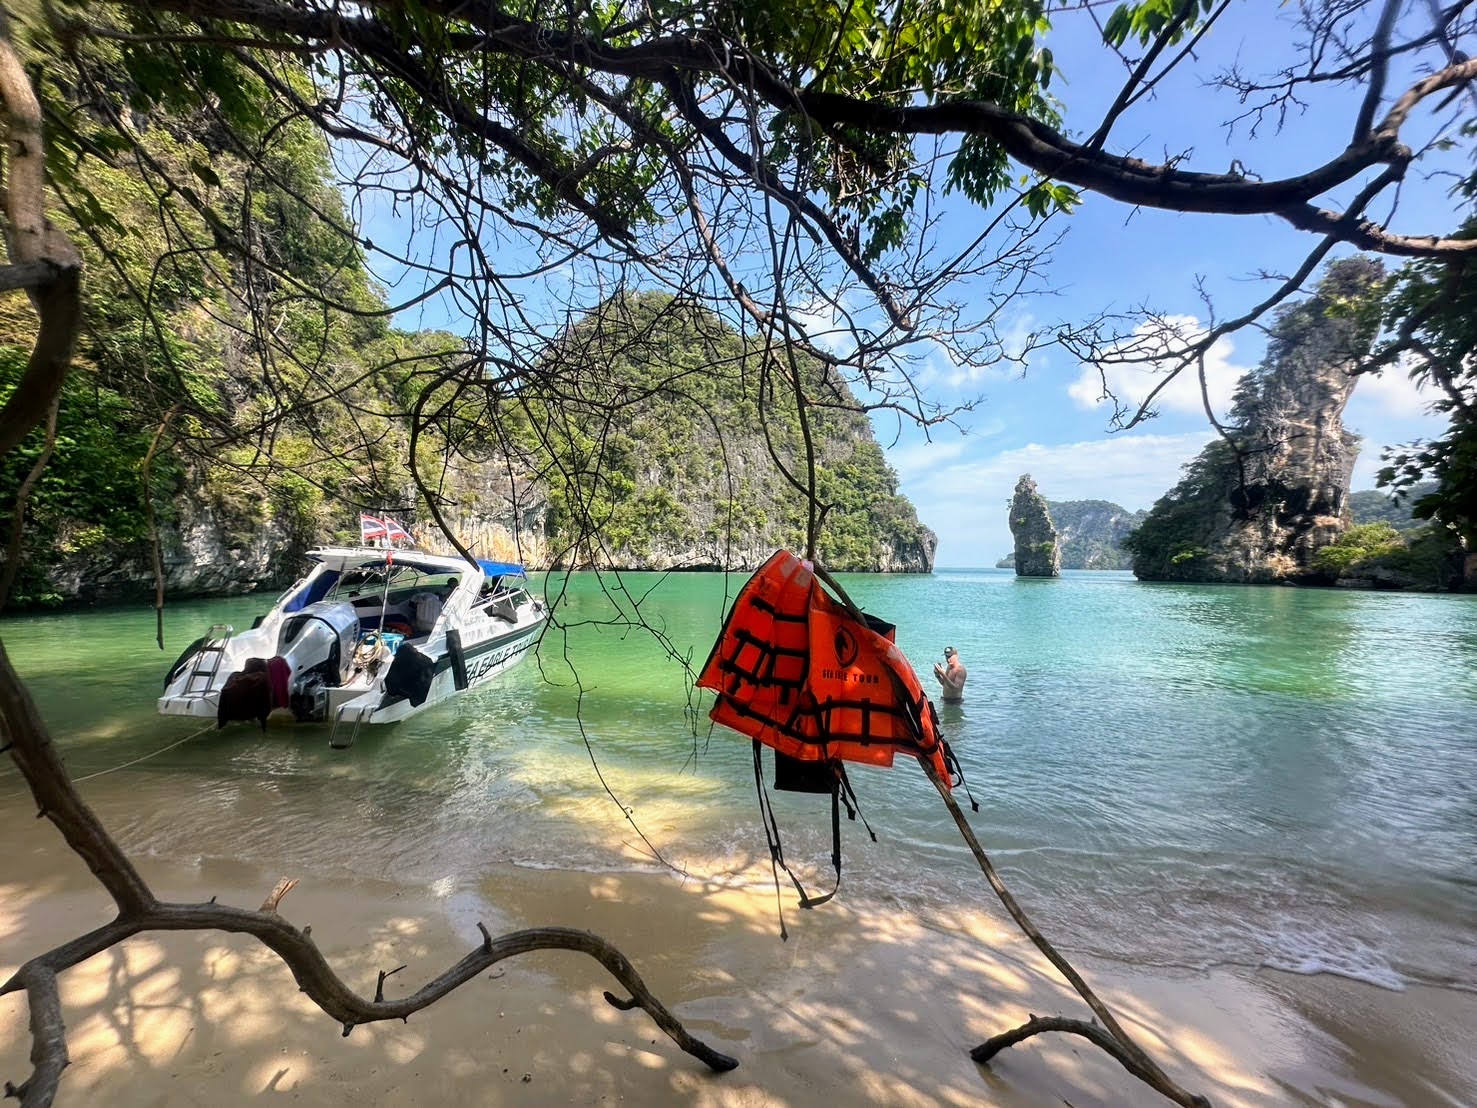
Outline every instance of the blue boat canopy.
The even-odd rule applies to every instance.
[[[485,575],[489,578],[504,576],[525,577],[526,573],[522,564],[501,562],[479,559],[479,563]]]

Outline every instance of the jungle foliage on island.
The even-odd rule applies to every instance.
[[[849,388],[812,357],[770,349],[737,333],[709,310],[663,292],[620,292],[568,328],[544,355],[546,372],[527,384],[516,398],[494,398],[475,418],[521,446],[520,464],[549,492],[548,532],[557,564],[640,567],[652,561],[703,569],[740,564],[780,546],[804,550],[807,499],[784,473],[806,483],[804,437],[797,408],[765,395],[779,389],[788,395],[794,372],[815,401],[808,407],[808,428],[816,458],[816,492],[823,518],[817,553],[826,566],[845,571],[930,567],[935,539],[897,488],[897,478]]]
[[[1355,523],[1338,540],[1320,550],[1314,560],[1315,566],[1334,581],[1355,582],[1375,587],[1431,589],[1445,589],[1456,583],[1459,573],[1454,555],[1458,549],[1449,530],[1443,527],[1426,525],[1402,532],[1385,522]]]
[[[111,108],[130,115],[139,159],[249,230],[253,246],[271,265],[251,265],[227,249],[212,257],[176,248],[180,236],[209,236],[212,228],[186,205],[161,222],[155,197],[129,158],[87,157],[68,164],[69,195],[81,199],[57,216],[85,253],[84,327],[62,398],[53,457],[32,494],[12,605],[60,604],[53,568],[66,561],[98,574],[139,574],[148,563],[149,510],[166,537],[208,518],[228,548],[248,549],[267,527],[292,550],[357,539],[356,513],[393,507],[411,523],[427,523],[409,477],[408,412],[464,345],[450,333],[402,330],[390,322],[387,296],[342,228],[351,224],[323,136],[302,119],[286,123],[247,158],[240,133],[223,130],[215,110],[137,91],[151,76],[116,43],[90,42],[94,63],[117,78]],[[652,295],[622,294],[609,304],[601,343],[623,348],[619,357],[587,363],[566,397],[528,393],[481,434],[503,451],[487,464],[516,472],[548,499],[552,546],[600,546],[617,562],[637,565],[655,546],[726,540],[796,545],[804,540],[804,502],[783,486],[766,447],[746,344],[709,314]],[[830,505],[820,553],[838,569],[876,569],[897,549],[932,552],[932,544],[845,386],[837,382],[814,422],[820,497]],[[35,317],[23,297],[0,297],[0,404],[15,390],[35,336]],[[10,504],[43,448],[39,431],[0,463],[0,499]],[[797,427],[768,414],[776,455],[796,466]],[[416,458],[433,469],[446,452],[446,435],[432,429],[417,442]],[[271,334],[244,304],[246,286],[267,311]],[[812,385],[820,381],[817,365],[803,364]],[[276,571],[289,581],[298,567],[289,563]],[[49,86],[63,115],[65,91]],[[486,412],[463,400],[469,418]],[[350,310],[329,310],[324,295]]]
[[[83,157],[66,167],[70,204],[56,216],[84,252],[84,323],[60,407],[54,456],[31,497],[21,569],[11,601],[20,605],[58,603],[47,569],[64,559],[81,559],[103,570],[140,558],[149,533],[147,501],[166,531],[187,511],[208,513],[225,524],[224,541],[246,544],[267,517],[302,546],[349,524],[353,505],[373,502],[396,484],[405,440],[393,421],[419,355],[436,347],[437,337],[396,331],[383,316],[385,300],[362,260],[331,227],[346,220],[345,202],[331,182],[329,152],[321,135],[303,121],[287,122],[249,161],[209,110],[179,106],[132,110],[149,72],[115,44],[93,42],[85,47],[118,83],[109,93],[110,108],[130,115],[137,158]],[[202,216],[183,204],[164,220],[138,166],[148,165],[242,222],[271,267],[244,265],[227,250],[212,258],[177,248],[180,237],[212,234]],[[34,337],[34,317],[23,301],[8,299],[0,307],[0,400],[15,388]],[[0,464],[0,499],[11,500],[42,449],[39,433]],[[271,336],[263,334],[242,306],[246,286],[270,306]],[[64,117],[68,90],[51,83],[52,111]],[[354,311],[325,312],[319,296],[330,295]],[[157,435],[162,442],[145,481],[144,461]]]

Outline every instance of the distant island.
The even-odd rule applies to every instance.
[[[1064,501],[1046,501],[1051,518],[1056,527],[1061,569],[1084,570],[1126,570],[1131,568],[1131,557],[1119,544],[1147,515],[1146,511],[1131,512],[1119,505],[1099,499]],[[1014,554],[1008,554],[995,563],[997,568],[1015,568]]]
[[[1131,511],[1107,500],[1090,499],[1066,501],[1046,501],[1051,515],[1057,527],[1062,569],[1129,571],[1132,567],[1132,557],[1121,545],[1122,541],[1149,516],[1147,510]],[[1389,495],[1377,489],[1354,491],[1347,500],[1353,525],[1383,524],[1403,535],[1417,534],[1425,529],[1428,524],[1411,516],[1410,505],[1433,485],[1416,487],[1398,503]],[[1015,567],[1014,554],[1007,554],[995,563],[995,568],[1010,569]]]

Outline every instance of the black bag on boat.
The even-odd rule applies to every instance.
[[[413,705],[418,707],[426,701],[436,670],[436,663],[409,644],[404,644],[395,652],[394,659],[385,677],[385,687],[386,698],[403,697]]]

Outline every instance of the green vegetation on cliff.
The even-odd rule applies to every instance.
[[[32,495],[15,603],[50,603],[71,597],[65,580],[141,576],[149,562],[143,462],[158,435],[148,488],[172,566],[195,556],[181,545],[181,516],[209,523],[211,545],[245,549],[270,528],[274,550],[299,549],[348,522],[359,505],[379,503],[403,481],[404,436],[392,419],[408,373],[403,356],[426,340],[394,331],[384,316],[385,301],[358,255],[333,228],[348,220],[343,200],[331,183],[329,151],[321,135],[301,119],[275,127],[267,142],[266,123],[250,107],[265,91],[244,71],[237,103],[188,107],[137,54],[105,42],[89,42],[89,63],[109,80],[89,90],[91,119],[129,115],[135,147],[128,157],[78,156],[65,177],[73,205],[59,217],[84,254],[84,316],[77,352],[62,397],[53,458]],[[34,317],[21,300],[0,303],[0,401],[14,390],[34,337]],[[10,503],[43,446],[39,431],[0,465],[0,498]],[[247,265],[230,246],[220,212],[249,230],[260,260]],[[248,568],[242,588],[293,575],[295,563]],[[247,160],[240,144],[246,139],[263,140]],[[221,126],[225,111],[233,110],[234,135]],[[59,141],[94,142],[62,130]]]
[[[779,545],[803,550],[806,525],[805,499],[780,469],[804,479],[806,468],[801,422],[793,405],[761,402],[762,391],[790,389],[788,359],[769,357],[702,307],[654,292],[617,295],[571,327],[546,355],[546,373],[515,400],[498,403],[486,418],[501,425],[518,424],[532,478],[549,491],[548,531],[554,560],[566,564],[718,566],[751,563]],[[826,398],[826,405],[807,409],[815,454],[817,495],[825,513],[818,554],[827,565],[840,570],[929,569],[935,540],[897,489],[897,479],[849,390],[811,359],[795,359],[808,393]]]
[[[153,585],[143,461],[158,436],[148,490],[161,535],[167,576],[175,593],[241,590],[290,580],[312,543],[350,539],[358,510],[389,508],[428,535],[435,531],[409,472],[412,408],[468,344],[449,333],[399,331],[357,245],[322,134],[300,118],[269,127],[251,108],[268,95],[256,76],[243,70],[237,102],[195,104],[124,46],[96,40],[84,46],[98,81],[86,120],[128,116],[137,148],[127,157],[69,154],[67,192],[78,199],[62,226],[84,249],[85,323],[60,408],[53,458],[32,495],[13,604],[26,605],[150,595]],[[582,341],[584,362],[555,377],[563,387],[527,388],[519,404],[498,406],[496,423],[425,422],[415,456],[437,489],[453,434],[484,446],[485,471],[466,475],[461,507],[467,517],[517,518],[489,486],[488,473],[512,473],[548,511],[513,524],[533,531],[533,562],[547,554],[579,562],[599,548],[615,564],[740,563],[762,546],[803,544],[803,498],[783,482],[765,444],[765,421],[777,456],[804,471],[793,404],[759,404],[757,354],[709,313],[645,294],[616,297],[541,355],[547,366],[568,360]],[[801,363],[808,384],[837,406],[812,409],[819,498],[828,505],[820,556],[840,569],[929,569],[933,546],[844,385],[825,386],[818,365]],[[21,296],[0,298],[0,404],[16,387],[35,337],[35,317]],[[45,439],[38,429],[0,465],[0,501],[12,504]],[[59,116],[80,90],[52,87]],[[252,236],[250,255],[230,247],[237,227]],[[492,409],[459,401],[467,416],[487,416]]]
[[[1368,587],[1400,589],[1439,590],[1451,587],[1460,580],[1462,548],[1454,531],[1443,525],[1419,526],[1402,532],[1386,522],[1355,523],[1336,542],[1319,550],[1314,565],[1331,580]]]
[[[1432,408],[1450,419],[1444,434],[1432,440],[1412,443],[1388,452],[1379,484],[1410,494],[1414,517],[1454,529],[1463,539],[1469,552],[1477,550],[1477,356],[1477,271],[1470,265],[1445,268],[1425,260],[1412,262],[1402,269],[1384,305],[1387,337],[1377,352],[1376,363],[1386,365],[1384,372],[1405,372],[1436,395]],[[1477,172],[1460,183],[1456,190],[1470,205],[1477,201]],[[1470,216],[1456,237],[1477,239],[1477,216]],[[1477,133],[1477,125],[1470,121],[1464,126],[1467,134]]]
[[[1401,533],[1419,530],[1425,526],[1424,521],[1415,517],[1412,510],[1414,502],[1436,491],[1435,482],[1426,482],[1412,487],[1398,499],[1374,488],[1350,493],[1348,504],[1351,519],[1355,524],[1384,523]]]
[[[1183,468],[1181,477],[1174,487],[1156,502],[1146,518],[1120,543],[1131,559],[1131,567],[1138,576],[1156,579],[1195,579],[1196,574],[1188,565],[1209,555],[1208,545],[1227,489],[1233,487],[1238,475],[1235,451],[1224,440],[1214,440]]]

